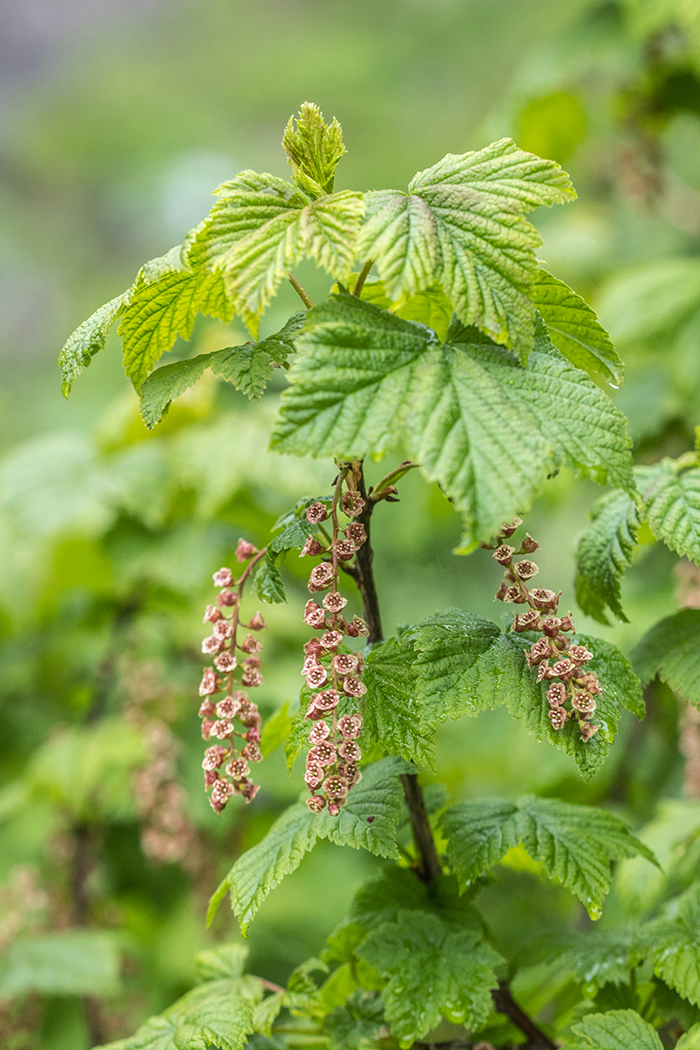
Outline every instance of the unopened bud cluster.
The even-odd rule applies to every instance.
[[[330,815],[338,815],[351,789],[361,778],[359,767],[361,751],[357,741],[361,730],[362,718],[357,708],[339,716],[339,705],[346,707],[349,700],[360,698],[367,690],[362,681],[363,659],[361,654],[341,651],[345,637],[355,638],[369,634],[365,621],[355,615],[350,623],[342,613],[348,601],[338,590],[340,563],[349,563],[367,538],[364,524],[352,521],[341,529],[338,518],[338,510],[351,520],[361,513],[365,502],[355,489],[342,487],[348,483],[341,474],[330,509],[323,502],[314,502],[306,509],[306,517],[310,524],[319,525],[331,516],[332,537],[322,532],[322,539],[308,538],[301,555],[324,556],[311,572],[308,587],[312,594],[324,594],[320,604],[314,599],[308,600],[304,613],[304,623],[320,633],[320,637],[313,637],[304,645],[305,659],[302,672],[312,693],[305,717],[313,724],[309,737],[310,749],[308,753],[304,780],[311,794],[306,803],[312,811],[318,813],[327,806]]]
[[[535,641],[525,656],[531,669],[537,668],[537,682],[551,682],[547,692],[549,707],[548,715],[554,729],[559,730],[571,719],[576,721],[581,738],[587,742],[600,728],[592,723],[596,705],[596,696],[603,693],[596,673],[585,669],[593,654],[583,645],[572,644],[568,635],[576,632],[570,611],[562,617],[557,615],[560,594],[540,587],[529,588],[527,584],[540,570],[528,557],[515,561],[516,556],[532,554],[540,546],[528,533],[518,550],[507,543],[522,521],[516,518],[512,524],[503,527],[497,539],[493,557],[505,568],[504,579],[495,597],[503,602],[529,606],[528,610],[516,615],[511,629],[516,632],[538,632],[543,636]]]
[[[205,790],[210,791],[210,804],[217,813],[223,810],[231,796],[240,795],[249,803],[259,790],[250,776],[250,763],[260,761],[261,718],[257,706],[245,690],[263,684],[259,652],[263,649],[256,633],[266,626],[262,616],[258,611],[247,624],[240,619],[240,608],[244,583],[253,566],[265,552],[258,551],[252,544],[240,539],[236,553],[239,562],[250,561],[239,580],[235,580],[230,569],[224,567],[213,574],[214,583],[220,589],[216,604],[207,606],[203,622],[211,624],[212,634],[202,642],[202,651],[213,657],[214,666],[205,669],[199,689],[202,699],[199,714],[202,719],[202,738],[207,741],[217,740],[206,751],[202,762],[205,778]],[[241,642],[238,638],[240,628],[249,631]]]

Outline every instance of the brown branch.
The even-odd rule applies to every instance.
[[[356,554],[354,575],[363,601],[364,617],[368,625],[370,643],[381,641],[383,637],[378,600],[373,571],[373,552],[370,541],[370,519],[377,503],[367,498],[362,462],[354,462],[351,470],[366,505],[357,520],[364,524],[368,538]],[[415,844],[420,861],[415,873],[427,885],[432,884],[443,873],[426,808],[422,789],[415,771],[401,776],[401,780]],[[501,980],[498,988],[492,992],[492,998],[497,1011],[506,1015],[529,1039],[533,1050],[557,1050],[557,1046],[540,1029],[515,1001],[506,982]]]

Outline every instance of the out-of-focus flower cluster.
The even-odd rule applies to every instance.
[[[324,595],[320,603],[312,598],[307,602],[304,613],[304,623],[319,633],[304,645],[305,658],[302,673],[312,693],[305,717],[312,723],[304,780],[310,792],[306,805],[317,814],[327,806],[330,815],[338,815],[352,788],[361,778],[359,767],[361,751],[357,741],[361,731],[362,717],[356,706],[340,715],[339,705],[346,709],[348,700],[359,699],[367,690],[362,681],[363,659],[360,653],[345,651],[344,638],[366,637],[369,633],[365,622],[356,615],[349,623],[343,614],[347,601],[338,588],[341,563],[352,573],[352,559],[368,537],[363,523],[353,521],[341,528],[338,517],[339,511],[352,520],[362,512],[364,501],[359,492],[349,486],[348,478],[341,473],[330,508],[323,502],[314,502],[305,510],[308,523],[319,526],[330,517],[332,528],[331,536],[320,529],[321,540],[310,536],[300,554],[324,558],[311,571],[308,586],[310,593]]]
[[[503,526],[497,538],[493,556],[505,570],[504,579],[495,597],[502,602],[529,606],[528,610],[516,615],[511,629],[517,633],[534,632],[541,634],[526,654],[529,666],[537,671],[537,682],[551,682],[547,691],[549,708],[548,715],[554,729],[559,730],[571,719],[576,722],[581,738],[588,741],[600,728],[592,722],[596,708],[596,698],[602,691],[597,675],[585,667],[594,655],[583,645],[573,644],[567,634],[576,633],[571,613],[561,617],[557,615],[560,594],[541,587],[530,588],[526,585],[540,570],[528,557],[516,562],[516,556],[532,554],[540,546],[528,533],[518,550],[506,542],[523,522],[516,518],[511,525]]]
[[[263,647],[256,634],[266,626],[262,615],[257,611],[247,624],[241,620],[240,611],[243,588],[250,571],[265,552],[240,539],[236,550],[237,561],[250,563],[237,581],[229,568],[224,567],[213,574],[214,584],[220,589],[216,604],[206,606],[203,622],[211,624],[212,633],[202,641],[202,651],[213,658],[213,667],[205,668],[199,690],[202,699],[199,714],[202,719],[202,736],[205,741],[215,741],[206,749],[202,765],[205,777],[205,790],[210,791],[210,803],[215,812],[222,812],[232,795],[240,795],[249,803],[260,789],[252,781],[249,764],[260,761],[261,718],[256,703],[251,700],[246,690],[262,685],[261,660],[259,654]],[[248,632],[242,641],[238,641],[241,628]]]
[[[196,864],[196,831],[187,812],[187,793],[177,777],[177,758],[182,746],[168,724],[177,718],[178,709],[171,692],[161,682],[161,667],[155,660],[133,664],[125,663],[122,668],[122,685],[126,693],[124,712],[126,718],[141,728],[146,742],[149,760],[134,772],[132,780],[141,826],[140,842],[144,854],[153,864],[178,863],[191,870]]]

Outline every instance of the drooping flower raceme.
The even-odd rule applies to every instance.
[[[351,559],[367,539],[364,525],[354,520],[342,528],[338,516],[339,510],[351,520],[361,513],[365,503],[360,494],[351,487],[347,475],[341,472],[330,508],[323,502],[314,502],[305,510],[308,523],[320,525],[330,517],[332,532],[329,543],[310,537],[300,555],[323,556],[323,560],[311,570],[308,586],[310,593],[319,597],[308,600],[304,612],[304,623],[321,634],[311,638],[304,646],[305,657],[302,673],[312,693],[305,716],[312,724],[304,779],[310,793],[307,804],[316,814],[328,806],[329,814],[338,815],[352,788],[361,778],[359,767],[361,750],[357,742],[362,726],[361,714],[352,701],[359,700],[367,690],[362,681],[363,659],[360,653],[345,651],[344,639],[368,636],[366,623],[356,615],[349,623],[343,613],[348,601],[338,588],[341,563],[352,573]]]
[[[561,617],[557,615],[560,594],[541,587],[528,588],[527,584],[540,570],[530,559],[514,560],[516,556],[533,553],[540,545],[528,534],[518,550],[506,542],[523,522],[519,518],[510,525],[503,526],[497,539],[493,556],[504,568],[504,578],[495,597],[503,602],[529,606],[528,610],[516,615],[511,630],[519,633],[536,632],[542,634],[525,654],[529,667],[536,671],[536,682],[551,682],[547,691],[548,715],[554,729],[559,731],[571,718],[576,722],[581,738],[588,741],[600,729],[593,721],[597,697],[602,691],[597,675],[585,667],[594,655],[583,645],[572,644],[567,635],[575,632],[571,612]]]
[[[265,553],[246,541],[240,539],[236,553],[239,562],[250,561],[238,581],[229,568],[222,568],[213,574],[214,583],[219,589],[218,602],[207,606],[203,621],[210,624],[212,633],[202,641],[202,651],[212,657],[213,666],[204,670],[199,690],[202,699],[199,714],[202,719],[202,738],[209,743],[202,762],[205,780],[205,790],[210,791],[210,803],[215,812],[222,812],[232,795],[240,795],[249,803],[260,789],[252,781],[249,764],[260,761],[261,718],[257,706],[245,690],[262,684],[261,661],[259,654],[263,647],[256,634],[266,626],[262,615],[257,611],[247,624],[241,620],[240,609],[244,584],[252,568]],[[239,640],[241,629],[251,632]]]

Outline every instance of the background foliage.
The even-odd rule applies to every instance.
[[[121,375],[116,343],[86,371],[68,406],[60,397],[55,353],[77,322],[132,281],[141,259],[162,254],[208,209],[211,188],[244,167],[285,175],[278,130],[306,97],[341,119],[348,151],[335,188],[399,186],[446,153],[477,149],[502,135],[567,167],[580,197],[575,206],[536,213],[545,263],[594,304],[626,364],[626,380],[614,401],[629,417],[639,466],[692,450],[700,395],[700,179],[700,32],[694,7],[661,0],[610,2],[399,0],[371,3],[203,0],[196,4],[8,6],[0,178],[0,346],[5,372],[0,404],[0,710],[2,714],[0,827],[0,1033],[11,1050],[77,1050],[125,1034],[191,987],[194,952],[237,937],[234,918],[223,906],[208,933],[202,924],[208,898],[236,859],[298,794],[270,728],[256,805],[214,817],[201,790],[197,701],[201,609],[210,598],[210,572],[230,559],[239,534],[262,543],[273,521],[304,495],[329,488],[329,468],[264,453],[272,412],[265,399],[253,408],[210,376],[181,398],[154,432],[144,430],[135,395]],[[647,721],[623,718],[622,739],[596,778],[584,784],[567,756],[535,742],[501,710],[454,724],[436,743],[442,780],[455,797],[497,796],[512,803],[528,792],[605,805],[634,825],[668,869],[676,893],[688,887],[697,873],[698,801],[697,722],[668,686],[690,695],[681,654],[647,690]],[[659,618],[700,602],[700,579],[694,567],[654,541],[653,489],[641,527],[617,506],[617,547],[608,581],[574,581],[573,554],[597,490],[563,472],[539,500],[527,526],[544,547],[538,564],[574,610],[576,593],[595,620],[577,614],[577,625],[630,651]],[[383,508],[375,526],[376,568],[385,623],[417,622],[449,604],[491,617],[498,570],[488,557],[454,558],[460,523],[438,489],[408,475],[399,506]],[[263,904],[250,931],[250,969],[283,983],[300,960],[320,951],[328,931],[347,911],[359,880],[380,868],[372,857],[323,842]],[[482,894],[491,927],[505,950],[541,931],[586,927],[585,911],[565,890],[540,880],[533,865],[516,852],[497,876],[512,894]],[[297,690],[304,577],[293,557],[283,567],[291,604],[269,608],[264,714],[278,710]],[[598,933],[615,939],[622,914],[646,915],[671,891],[641,859],[622,863]],[[594,985],[598,979],[572,943],[565,978],[549,975],[549,992],[566,1006],[567,979]],[[276,331],[297,306],[291,289],[264,317],[262,336]],[[169,807],[136,807],[135,774],[167,794]],[[198,354],[222,346],[221,325],[198,320],[193,337]],[[614,561],[625,563],[624,528],[640,528],[641,545],[620,588]],[[515,989],[535,1012],[542,974]],[[224,342],[245,342],[245,330],[234,323]],[[583,1047],[596,1022],[589,1018],[577,1034]],[[606,595],[604,605],[586,602],[587,589]]]

